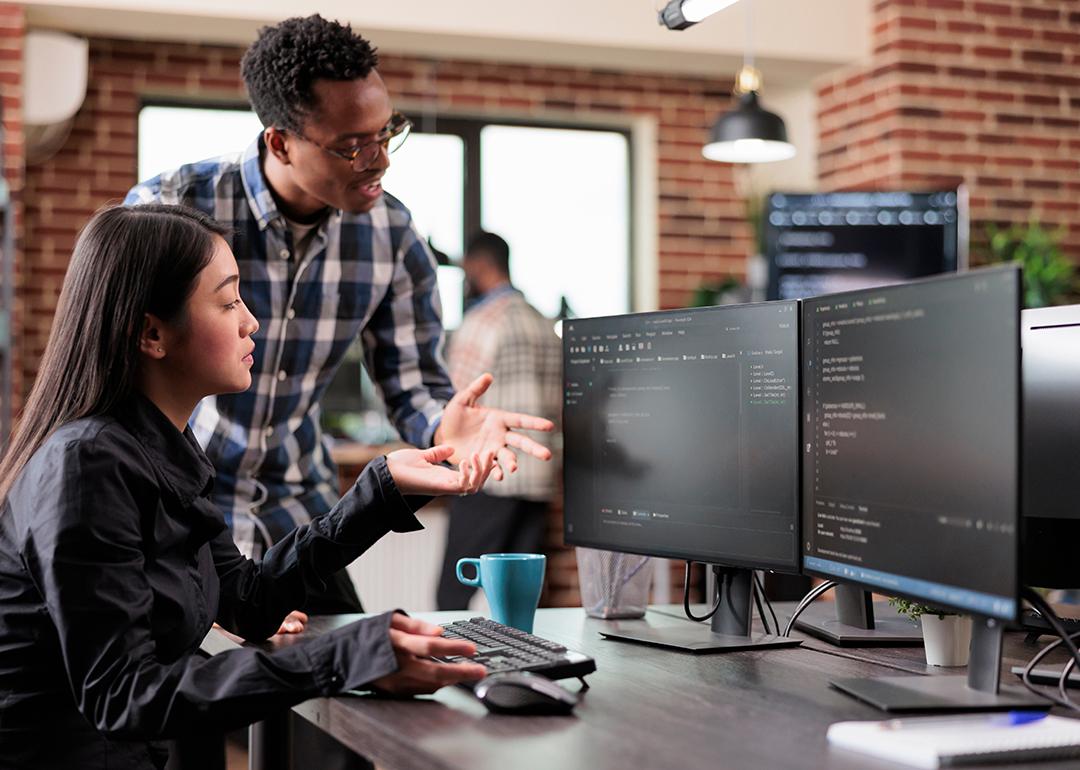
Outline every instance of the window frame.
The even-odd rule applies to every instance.
[[[456,113],[431,117],[426,115],[423,109],[399,108],[413,123],[412,132],[455,135],[462,139],[464,146],[463,232],[466,246],[470,236],[481,229],[483,205],[481,184],[482,156],[481,133],[487,126],[499,126],[616,133],[624,138],[626,145],[627,190],[625,202],[627,214],[627,281],[625,301],[628,312],[634,312],[637,280],[635,258],[636,250],[635,229],[633,224],[636,175],[633,131],[629,126],[596,122],[578,122],[568,119],[546,119],[538,117],[517,117]]]

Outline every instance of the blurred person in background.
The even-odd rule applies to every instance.
[[[526,413],[557,422],[561,411],[562,348],[551,321],[536,310],[510,282],[510,249],[505,239],[493,233],[480,232],[470,241],[463,262],[469,304],[460,328],[451,335],[448,351],[449,372],[455,386],[466,384],[487,371],[494,374],[494,382],[484,398],[492,408]],[[498,482],[487,483],[478,495],[451,499],[448,538],[437,594],[439,610],[465,609],[476,589],[459,583],[455,573],[457,559],[495,552],[541,553],[546,529],[546,514],[557,489],[559,464],[522,456],[515,473]]]

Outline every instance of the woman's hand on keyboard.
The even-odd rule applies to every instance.
[[[396,613],[391,619],[390,636],[399,667],[397,672],[378,679],[371,683],[375,689],[393,695],[408,695],[432,693],[443,686],[482,679],[487,674],[484,666],[472,663],[440,663],[432,661],[431,657],[471,656],[475,654],[475,644],[466,641],[442,638],[442,627]]]

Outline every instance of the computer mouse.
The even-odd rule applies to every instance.
[[[579,700],[578,696],[555,682],[540,675],[527,672],[509,672],[489,676],[479,681],[473,688],[475,694],[491,713],[533,715],[568,715]]]

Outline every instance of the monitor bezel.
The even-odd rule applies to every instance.
[[[563,507],[563,538],[566,545],[578,546],[654,557],[720,565],[740,569],[750,569],[782,574],[801,574],[802,556],[801,552],[802,532],[801,500],[802,480],[802,466],[800,449],[802,433],[800,424],[795,432],[795,439],[791,448],[795,465],[794,487],[795,521],[795,546],[792,562],[785,564],[768,564],[750,559],[737,559],[724,556],[720,562],[715,554],[659,548],[645,549],[612,544],[579,537],[568,532],[567,479],[567,455],[564,447],[562,469]],[[691,313],[737,311],[752,308],[789,306],[793,309],[796,363],[795,372],[795,406],[796,420],[801,421],[801,398],[798,392],[801,385],[801,345],[802,314],[799,300],[777,300],[757,302],[669,309],[570,319],[564,321],[563,343],[564,371],[568,344],[566,330],[569,324],[584,322],[599,322],[621,319]],[[562,421],[565,426],[565,394],[563,398]]]
[[[903,289],[915,285],[951,281],[972,280],[978,277],[997,273],[1013,275],[1016,300],[1015,348],[1017,352],[1015,378],[1017,401],[1015,433],[1017,462],[1014,507],[1016,513],[1015,534],[1013,541],[1013,568],[1012,583],[1014,590],[1010,605],[1013,614],[985,616],[1005,621],[1016,621],[1020,615],[1022,579],[1021,550],[1023,461],[1022,457],[1023,403],[1023,388],[1021,350],[1021,315],[1023,296],[1022,272],[1017,264],[981,268],[957,273],[949,272],[892,285],[834,293],[800,300],[800,329],[806,328],[806,316],[817,302],[870,293]],[[976,615],[970,608],[953,605],[906,592],[897,592],[888,588],[856,580],[841,580],[875,593],[903,598],[923,604],[928,604],[963,615]],[[835,582],[837,576],[805,566],[807,555],[800,539],[800,563],[803,574]],[[800,533],[804,530],[806,523],[805,497],[800,487]],[[806,417],[805,408],[800,387],[800,437]],[[800,343],[800,386],[803,380],[804,360]]]

